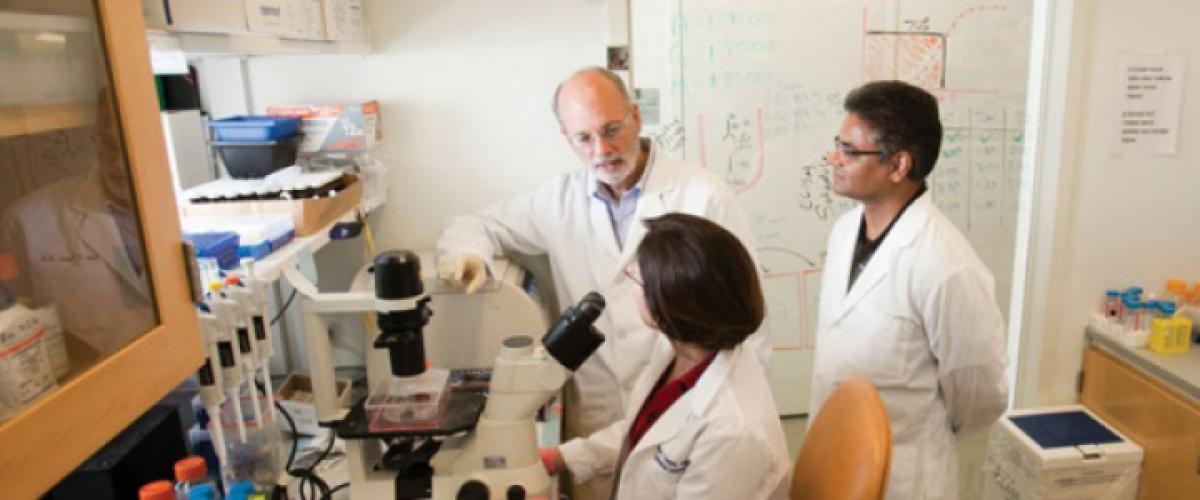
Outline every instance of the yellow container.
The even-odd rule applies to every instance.
[[[1192,323],[1190,319],[1183,317],[1173,317],[1171,318],[1154,318],[1151,323],[1148,345],[1153,352],[1164,355],[1173,355],[1186,354],[1190,347],[1190,334]]]
[[[1177,353],[1187,353],[1192,343],[1191,332],[1192,334],[1193,323],[1190,318],[1182,316],[1177,316],[1172,319],[1174,330]]]

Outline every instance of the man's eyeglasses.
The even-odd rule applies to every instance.
[[[604,125],[599,131],[595,132],[588,131],[576,133],[568,136],[568,140],[571,145],[577,148],[584,148],[592,146],[596,137],[606,141],[610,141],[620,136],[628,123],[631,114],[627,114],[622,120],[610,122]]]
[[[626,266],[623,270],[624,275],[640,287],[644,287],[643,281],[634,273],[631,266]]]
[[[854,148],[851,144],[842,140],[837,135],[833,139],[835,148],[841,156],[848,157],[883,156],[883,151],[878,151],[862,150]]]

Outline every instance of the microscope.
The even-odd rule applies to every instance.
[[[592,325],[606,306],[603,298],[593,291],[555,320],[538,345],[530,336],[516,335],[504,339],[496,357],[486,396],[474,390],[453,390],[439,395],[446,399],[435,424],[413,428],[380,430],[371,426],[372,418],[362,400],[348,410],[339,408],[334,390],[332,354],[323,314],[375,312],[380,332],[371,345],[386,352],[391,379],[372,383],[410,383],[434,376],[438,368],[427,368],[423,331],[432,317],[417,255],[408,251],[389,251],[379,254],[368,269],[374,280],[374,291],[322,293],[293,267],[283,274],[302,295],[301,305],[305,321],[305,337],[315,402],[321,423],[345,440],[352,498],[418,498],[480,500],[549,498],[551,483],[538,455],[535,416],[571,375],[605,340]]]

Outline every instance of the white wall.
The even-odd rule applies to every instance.
[[[1042,117],[1049,130],[1043,137],[1039,183],[1059,188],[1041,193],[1034,203],[1033,249],[1029,266],[1030,287],[1026,307],[1027,329],[1018,406],[1066,403],[1076,401],[1075,385],[1080,366],[1087,315],[1096,309],[1105,289],[1140,284],[1159,294],[1170,276],[1200,281],[1197,250],[1200,244],[1200,115],[1200,50],[1194,20],[1200,17],[1200,2],[1189,0],[1157,0],[1140,2],[1106,1],[1056,2],[1060,15],[1074,11],[1073,23],[1059,19],[1056,29],[1071,31],[1059,41],[1070,43],[1069,60],[1050,61],[1067,74],[1066,85],[1047,94],[1047,107],[1065,104],[1059,119]],[[1178,154],[1170,158],[1110,156],[1117,101],[1116,66],[1121,51],[1176,51],[1185,55],[1187,67]]]
[[[529,189],[553,175],[580,165],[561,136],[549,106],[555,85],[578,67],[603,63],[608,19],[604,0],[366,0],[373,51],[366,56],[274,57],[250,59],[248,66],[252,100],[257,112],[274,103],[367,99],[380,101],[383,141],[374,152],[390,166],[389,202],[369,218],[378,249],[432,249],[440,232],[451,217],[476,210]],[[322,290],[345,290],[363,259],[363,239],[332,243],[315,256]],[[339,366],[360,364],[361,323],[353,319],[330,325],[342,333],[334,335],[335,361]],[[292,358],[304,367],[303,351],[297,346]]]
[[[377,152],[391,167],[390,201],[373,220],[378,244],[383,248],[431,248],[448,218],[477,209],[530,188],[554,174],[579,166],[562,137],[549,107],[556,83],[580,66],[603,63],[606,34],[606,12],[603,0],[507,0],[502,2],[459,0],[375,0],[366,2],[373,48],[372,56],[279,57],[254,59],[250,66],[255,106],[291,101],[374,98],[380,101],[384,140]]]

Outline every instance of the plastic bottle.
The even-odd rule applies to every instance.
[[[139,489],[138,500],[176,500],[176,494],[171,482],[164,480],[158,480],[146,484]]]
[[[1181,306],[1188,303],[1187,281],[1180,279],[1171,279],[1167,281],[1166,288],[1165,298],[1174,302],[1179,306]]]
[[[180,500],[219,500],[220,498],[212,484],[199,484],[189,490],[186,497],[176,497]]]
[[[190,456],[176,462],[174,469],[176,480],[175,490],[177,499],[182,500],[193,498],[192,494],[196,492],[200,499],[210,499],[219,500],[220,496],[216,489],[216,484],[208,476],[208,471],[204,458],[199,456]]]
[[[1121,313],[1121,309],[1120,292],[1117,290],[1107,290],[1103,311],[1105,318],[1111,321],[1120,321]]]
[[[214,444],[208,428],[210,418],[207,412],[202,406],[194,410],[196,417],[196,423],[188,432],[188,440],[193,454],[204,458],[205,463],[208,471],[220,471],[220,464]]]
[[[248,481],[240,481],[231,485],[230,486],[226,500],[248,500],[250,495],[254,494],[254,487],[252,483]]]
[[[1160,300],[1152,299],[1145,301],[1142,305],[1143,312],[1142,321],[1142,330],[1150,331],[1152,321],[1156,318],[1161,317]]]
[[[40,326],[35,313],[17,302],[14,296],[4,284],[0,281],[0,421],[6,420],[57,387],[43,339],[44,331]]]
[[[1140,303],[1138,300],[1129,295],[1122,296],[1122,319],[1121,323],[1123,332],[1128,333],[1132,333],[1138,328],[1137,315],[1139,311]]]

